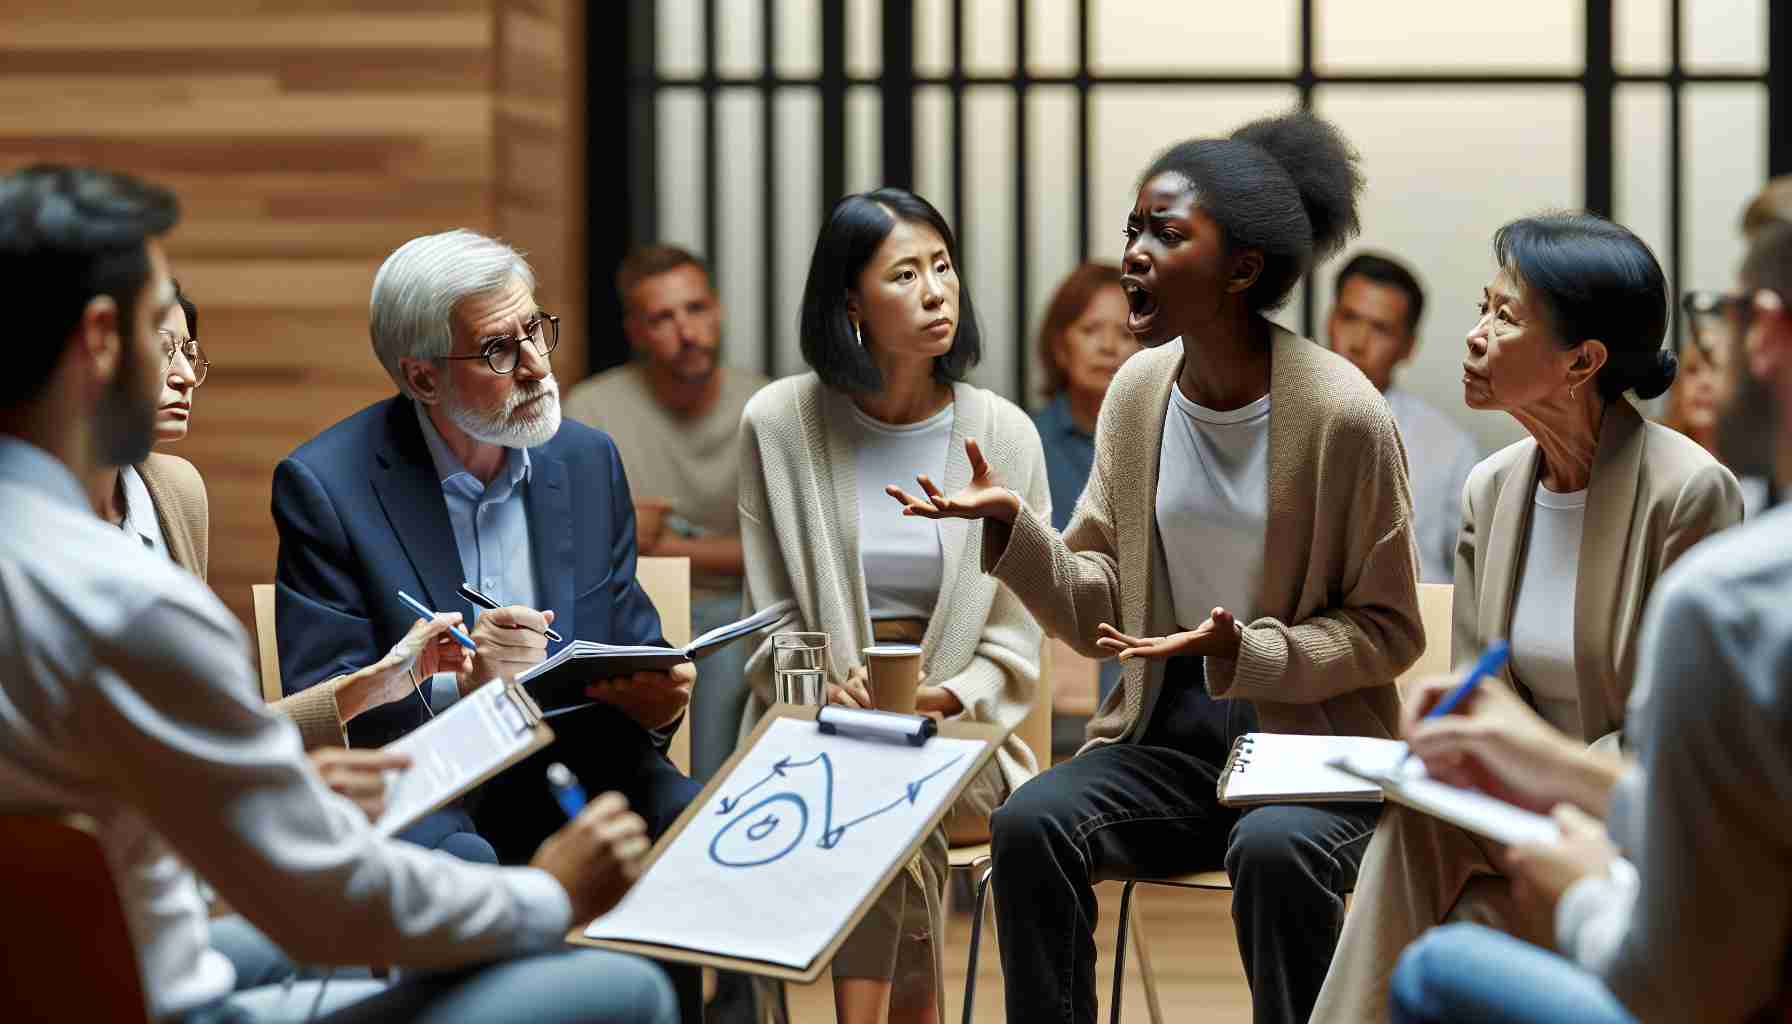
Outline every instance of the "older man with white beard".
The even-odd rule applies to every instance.
[[[289,694],[376,659],[416,620],[397,592],[469,616],[477,651],[467,671],[420,681],[416,695],[359,716],[347,727],[354,746],[376,746],[396,739],[493,676],[515,676],[572,639],[635,644],[663,644],[659,615],[636,581],[636,535],[630,491],[615,446],[604,433],[561,419],[558,388],[547,358],[558,340],[559,319],[536,302],[532,269],[509,245],[460,229],[414,239],[393,252],[375,277],[370,305],[372,348],[401,392],[337,423],[287,457],[275,472],[271,502],[280,537],[277,577],[277,627],[283,683]],[[569,764],[590,792],[619,789],[658,835],[699,791],[663,757],[664,744],[685,708],[695,675],[689,667],[591,683],[586,692],[597,704],[555,719],[556,744],[499,776],[468,798],[473,820],[506,864],[526,857],[564,818],[542,778],[552,760]],[[468,605],[456,592],[464,581],[504,606],[488,612]]]

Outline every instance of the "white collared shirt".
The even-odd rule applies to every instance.
[[[83,813],[95,820],[131,934],[152,1016],[170,1016],[222,997],[235,982],[230,962],[210,947],[206,912],[193,871],[200,870],[230,904],[258,923],[291,956],[309,962],[392,962],[427,968],[465,964],[557,944],[571,923],[570,903],[557,881],[535,869],[497,869],[376,837],[358,807],[328,790],[307,761],[295,725],[262,705],[244,630],[202,582],[94,515],[75,477],[46,451],[0,434],[0,508],[7,509],[7,529],[0,532],[0,807]]]
[[[145,548],[164,558],[171,557],[156,509],[145,482],[134,466],[126,466],[119,472],[126,513],[120,527],[129,535],[138,538]]]

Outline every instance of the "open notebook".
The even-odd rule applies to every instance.
[[[1224,806],[1301,802],[1379,802],[1383,794],[1380,785],[1332,767],[1331,762],[1347,757],[1365,766],[1378,765],[1390,772],[1406,750],[1406,745],[1398,741],[1363,737],[1253,733],[1238,737],[1218,782],[1218,798]]]
[[[543,710],[552,711],[591,703],[584,693],[586,685],[596,680],[620,678],[644,671],[665,671],[679,664],[697,660],[732,642],[775,623],[794,607],[794,601],[784,601],[771,605],[749,617],[709,631],[682,648],[642,645],[616,645],[580,640],[568,644],[536,666],[516,677],[516,683],[525,686]]]

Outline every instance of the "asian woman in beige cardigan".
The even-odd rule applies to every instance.
[[[1146,170],[1127,221],[1122,283],[1130,298],[1129,330],[1147,347],[1118,371],[1099,416],[1092,476],[1062,537],[1004,487],[1006,471],[980,465],[967,489],[922,482],[925,499],[899,494],[913,515],[982,518],[984,567],[1018,595],[1052,633],[1091,655],[1119,653],[1126,671],[1089,726],[1085,748],[1016,792],[993,820],[996,903],[1009,1021],[1094,1021],[1096,881],[1123,876],[1163,876],[1224,866],[1232,878],[1234,923],[1258,1021],[1305,1022],[1333,952],[1348,892],[1377,817],[1374,806],[1275,804],[1241,811],[1218,805],[1215,785],[1234,740],[1247,731],[1391,737],[1399,724],[1394,678],[1423,651],[1411,509],[1403,452],[1390,410],[1373,386],[1347,361],[1267,320],[1317,259],[1334,253],[1356,228],[1357,158],[1331,124],[1301,113],[1254,122],[1229,136],[1175,145]]]
[[[1650,399],[1666,390],[1676,374],[1676,357],[1662,346],[1668,321],[1667,281],[1649,248],[1627,229],[1589,214],[1556,214],[1522,219],[1502,227],[1493,240],[1498,271],[1481,294],[1463,365],[1464,398],[1470,409],[1505,411],[1531,434],[1477,465],[1465,486],[1454,595],[1453,661],[1465,663],[1497,637],[1510,640],[1513,655],[1499,676],[1557,729],[1599,749],[1617,747],[1636,666],[1641,614],[1659,576],[1697,541],[1742,519],[1742,492],[1731,473],[1694,441],[1640,416],[1624,393]],[[1526,918],[1497,869],[1500,851],[1493,844],[1422,813],[1390,804],[1368,850],[1341,943],[1312,1019],[1342,1024],[1389,1019],[1388,981],[1402,948],[1445,919],[1478,921],[1548,946],[1554,923]]]
[[[846,197],[836,204],[816,246],[803,299],[801,346],[813,372],[772,383],[751,400],[743,415],[740,472],[740,518],[749,611],[794,598],[796,609],[772,630],[809,629],[829,634],[828,700],[849,706],[869,705],[861,648],[887,640],[920,642],[924,676],[916,707],[923,713],[1014,728],[1027,716],[1038,681],[1041,630],[1016,598],[980,572],[982,535],[965,524],[906,520],[883,493],[887,481],[925,473],[959,485],[972,477],[964,445],[969,437],[985,438],[989,457],[1041,515],[1049,517],[1049,488],[1041,443],[1029,418],[1015,405],[962,379],[979,356],[980,336],[970,293],[960,279],[955,238],[943,217],[924,199],[897,188]],[[1037,770],[1027,746],[1011,733],[994,758],[849,938],[832,963],[837,1017],[847,1023],[938,1020],[946,831],[986,833],[989,811]],[[770,637],[747,658],[751,694],[745,724],[749,728],[773,699]]]

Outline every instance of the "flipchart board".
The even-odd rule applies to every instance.
[[[878,896],[909,861],[1007,735],[999,726],[948,722],[922,744],[821,730],[817,708],[777,704],[765,715],[751,736],[656,844],[640,879],[615,909],[568,935],[573,943],[804,983],[815,981]]]

